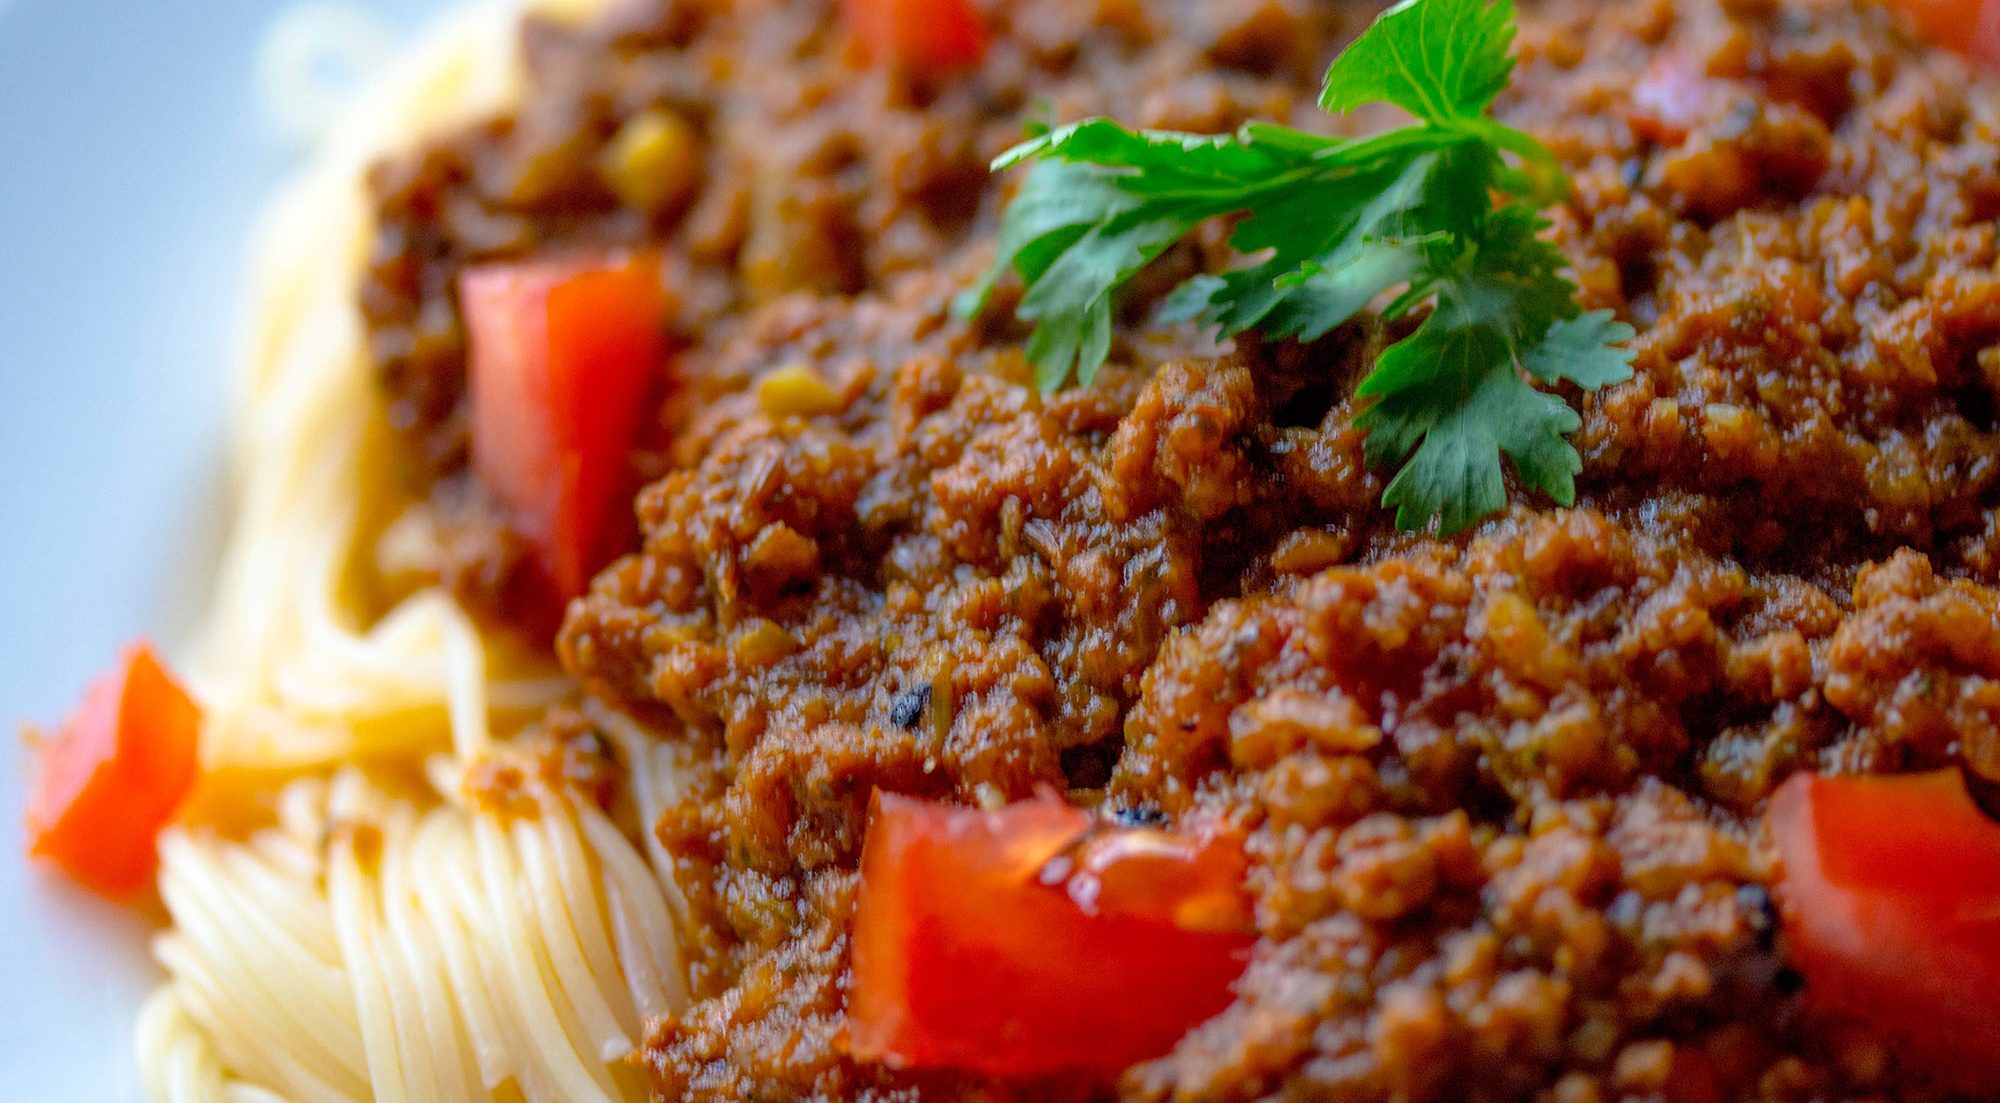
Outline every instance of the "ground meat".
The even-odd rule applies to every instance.
[[[1632,381],[1582,397],[1580,503],[1570,510],[1518,492],[1508,512],[1450,542],[1392,531],[1353,423],[1355,383],[1392,332],[1363,317],[1311,345],[1208,341],[1150,317],[1159,290],[1220,260],[1212,236],[1168,253],[1127,303],[1113,362],[1092,389],[1035,394],[1005,288],[983,319],[955,321],[946,306],[989,255],[1005,188],[980,168],[1038,109],[1213,131],[1254,115],[1329,129],[1311,105],[1319,68],[1366,12],[1307,0],[996,3],[994,54],[980,71],[929,85],[853,68],[831,31],[832,2],[651,1],[584,32],[533,32],[544,80],[523,112],[412,153],[377,176],[384,225],[365,298],[383,376],[417,472],[443,504],[464,493],[463,349],[450,285],[465,263],[540,250],[645,242],[664,246],[683,306],[679,388],[662,401],[637,511],[643,543],[571,607],[559,653],[589,689],[694,750],[685,796],[657,828],[685,874],[696,1004],[653,1027],[646,1052],[659,1098],[717,1103],[771,1100],[1498,1101],[1947,1099],[1858,1026],[1804,1015],[1770,897],[1762,802],[1792,772],[1962,768],[2000,781],[2000,85],[1919,46],[1862,0],[1549,0],[1524,12],[1520,66],[1501,113],[1549,142],[1576,182],[1554,225],[1588,305],[1613,309],[1639,329]],[[875,789],[970,803],[1024,798],[1043,786],[1145,821],[1221,816],[1248,838],[1260,944],[1232,1008],[1116,1082],[1010,1083],[899,1073],[851,1060],[841,1042],[855,865]],[[641,212],[590,167],[636,111],[684,116],[703,153],[694,182]],[[494,579],[507,543],[472,533],[447,576]],[[823,400],[802,409],[783,395],[803,378]]]
[[[599,24],[570,29],[531,19],[522,38],[537,91],[521,110],[383,161],[371,175],[379,227],[361,298],[372,354],[415,484],[433,490],[434,512],[452,536],[434,571],[476,607],[503,612],[526,555],[491,509],[469,508],[465,340],[455,281],[467,266],[537,254],[660,247],[694,391],[666,404],[649,448],[635,460],[642,476],[658,476],[678,410],[731,383],[714,364],[730,358],[745,312],[797,292],[849,295],[881,290],[897,279],[985,261],[1003,197],[986,166],[1037,118],[1107,113],[1138,125],[1224,131],[1254,117],[1326,125],[1311,95],[1327,55],[1370,14],[1349,4],[1183,0],[1149,4],[1016,0],[992,8],[996,44],[977,72],[929,82],[898,71],[859,69],[837,24],[838,0],[642,0],[620,4]],[[619,187],[618,140],[636,120],[666,119],[691,148],[669,188]]]
[[[1886,21],[1819,5],[1779,8],[1756,4],[1728,19],[1646,3],[1590,9],[1589,26],[1530,24],[1512,114],[1571,163],[1577,190],[1560,228],[1590,302],[1616,309],[1640,326],[1636,380],[1589,403],[1579,443],[1587,458],[1586,493],[1606,500],[1652,498],[1668,487],[1702,497],[1687,517],[1708,547],[1813,576],[1913,546],[1996,579],[1987,542],[2000,489],[1992,345],[2000,338],[2000,242],[1993,219],[2000,214],[1999,99],[1947,60],[1913,54]],[[1692,106],[1670,133],[1634,123],[1659,115],[1628,74],[1660,72],[1663,64]]]

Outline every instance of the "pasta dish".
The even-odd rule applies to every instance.
[[[689,1103],[1975,1101],[2000,1085],[2000,106],[2000,2],[1962,0],[1409,0],[1392,8],[1334,0],[551,0],[470,6],[402,53],[339,118],[260,222],[230,461],[233,524],[202,638],[183,653],[136,643],[39,744],[28,825],[35,855],[112,897],[164,901],[159,984],[136,1027],[140,1069],[157,1103],[685,1100]]]

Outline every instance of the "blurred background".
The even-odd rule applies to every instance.
[[[123,642],[145,634],[171,650],[182,642],[202,604],[218,541],[223,433],[244,248],[259,205],[303,146],[313,113],[276,111],[258,73],[260,53],[289,48],[269,35],[282,14],[302,7],[284,0],[0,0],[0,472],[0,808],[0,1094],[12,1103],[140,1100],[131,1055],[132,1014],[151,977],[144,918],[93,898],[23,862],[20,805],[27,762],[13,734],[22,722],[54,723]],[[339,33],[308,37],[349,46],[320,69],[320,90],[335,98],[360,66],[446,5],[436,0],[360,0],[310,6]]]

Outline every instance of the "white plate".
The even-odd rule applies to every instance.
[[[0,733],[25,720],[55,721],[125,640],[144,634],[170,647],[183,640],[200,608],[217,535],[224,400],[245,239],[258,205],[286,166],[286,143],[259,105],[254,78],[257,46],[283,0],[0,0]],[[21,860],[20,803],[25,763],[7,738],[0,776],[0,1095],[13,1103],[141,1100],[130,1053],[131,1015],[149,979],[144,920],[73,889]],[[356,4],[405,34],[440,0],[370,0]]]

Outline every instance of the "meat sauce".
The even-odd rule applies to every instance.
[[[493,610],[518,553],[465,475],[464,338],[451,288],[467,263],[555,251],[658,244],[679,302],[679,355],[640,456],[639,544],[572,606],[557,649],[588,689],[694,749],[686,794],[657,827],[684,872],[697,1003],[654,1027],[645,1050],[659,1098],[724,1103],[764,1100],[1773,1100],[1949,1098],[1865,1029],[1804,1014],[1778,929],[1759,814],[1776,785],[1798,770],[1885,771],[1952,765],[2000,781],[2000,88],[1857,0],[1552,0],[1524,11],[1519,68],[1500,114],[1548,143],[1575,179],[1554,226],[1589,308],[1611,308],[1638,328],[1634,379],[1584,398],[1577,508],[1516,492],[1510,511],[1454,541],[1394,532],[1354,428],[1352,387],[1391,332],[1365,317],[1312,344],[1223,343],[1151,319],[1156,293],[1224,255],[1215,237],[1170,252],[1129,298],[1112,363],[1093,388],[1037,395],[1005,289],[983,318],[954,321],[948,305],[987,261],[1009,184],[983,168],[1032,118],[1107,114],[1129,124],[1216,132],[1257,117],[1328,129],[1313,102],[1323,64],[1372,12],[1289,0],[1014,0],[989,6],[994,42],[978,69],[936,78],[857,67],[829,2],[649,1],[580,30],[527,27],[535,84],[523,109],[382,164],[374,179],[382,229],[363,297],[378,368],[416,478],[454,537],[436,570]],[[1108,1083],[991,1081],[856,1062],[842,1042],[850,922],[867,807],[876,789],[972,804],[1027,798],[1044,787],[1152,822],[1219,817],[1245,834],[1259,942],[1232,1006],[1165,1055]],[[692,142],[684,178],[636,206],[603,165],[638,116],[676,119]],[[824,386],[805,406],[769,381],[804,373]]]

